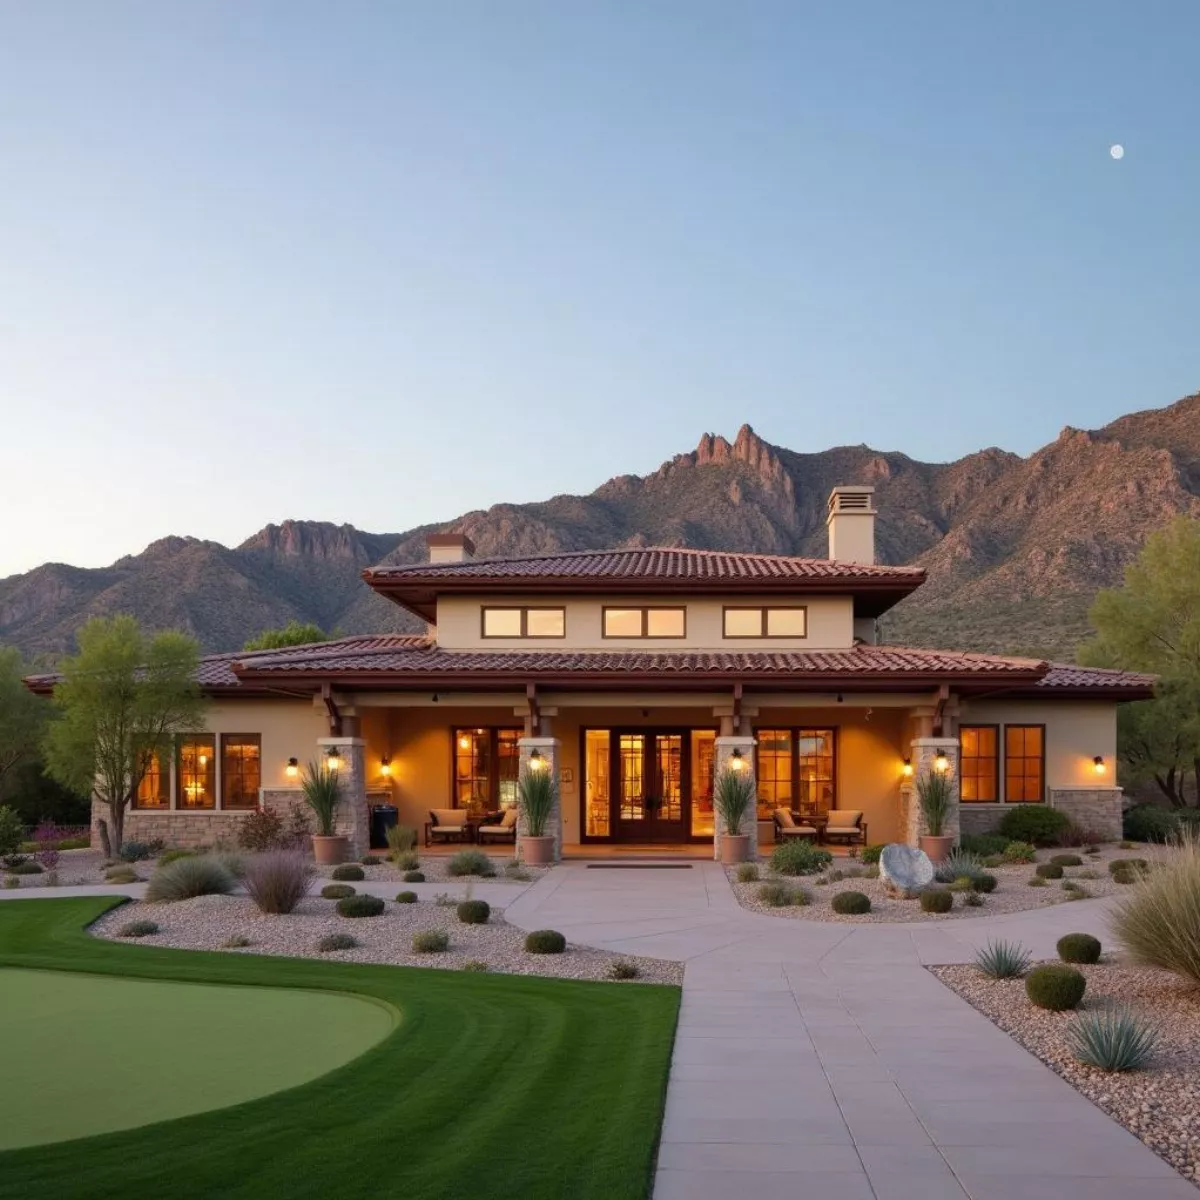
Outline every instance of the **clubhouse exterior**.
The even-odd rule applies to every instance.
[[[713,776],[734,761],[757,777],[759,846],[774,839],[777,813],[820,827],[829,811],[858,810],[870,842],[914,841],[922,831],[912,779],[935,767],[949,772],[957,798],[949,832],[991,829],[1011,805],[1046,804],[1065,811],[1096,836],[1119,837],[1122,794],[1115,781],[1117,704],[1151,695],[1150,677],[1011,657],[878,645],[877,618],[923,583],[923,570],[875,564],[873,489],[842,486],[828,499],[829,559],[644,547],[483,561],[463,534],[431,535],[428,562],[363,571],[367,585],[427,622],[427,634],[360,636],[269,652],[220,654],[203,658],[198,680],[211,700],[207,728],[181,738],[172,762],[156,764],[126,820],[126,837],[186,846],[234,840],[237,822],[258,806],[285,811],[301,801],[297,769],[312,760],[336,760],[344,795],[340,825],[358,855],[367,848],[373,806],[395,805],[401,822],[423,831],[438,809],[440,825],[463,825],[463,837],[507,845],[504,833],[478,834],[516,804],[518,777],[532,756],[559,780],[561,805],[552,827],[559,847],[714,844]],[[48,692],[53,677],[34,677],[29,686]]]

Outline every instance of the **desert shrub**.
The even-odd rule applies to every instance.
[[[1070,867],[1082,867],[1083,861],[1079,855],[1073,854],[1059,854],[1053,856],[1048,860],[1050,864],[1061,866],[1065,868]]]
[[[1030,887],[1048,887],[1048,881],[1040,876],[1036,875],[1027,880]]]
[[[1068,1044],[1075,1058],[1082,1063],[1107,1071],[1119,1072],[1140,1069],[1148,1064],[1159,1037],[1157,1030],[1141,1021],[1128,1007],[1121,1007],[1079,1014],[1066,1030]]]
[[[451,877],[468,876],[491,877],[495,875],[495,867],[490,857],[486,854],[479,850],[464,850],[453,855],[447,864],[447,872]]]
[[[992,855],[1003,853],[1008,843],[1009,839],[997,833],[985,833],[981,834],[965,834],[960,837],[959,844],[960,849],[974,854],[982,858]]]
[[[234,877],[220,861],[208,856],[179,859],[157,868],[149,882],[146,893],[146,899],[151,902],[174,902],[209,894],[227,894],[232,891],[235,883]]]
[[[318,951],[323,953],[353,949],[359,944],[356,938],[346,933],[333,933],[323,937],[317,942],[316,947]]]
[[[1033,957],[1020,943],[989,939],[988,943],[976,953],[975,964],[982,973],[993,979],[1001,979],[1016,978],[1024,974],[1029,967]]]
[[[353,897],[356,893],[356,889],[346,884],[331,884],[323,887],[320,894],[322,898],[335,901]]]
[[[384,911],[386,905],[383,899],[372,895],[360,894],[342,898],[336,902],[335,908],[338,915],[347,918],[364,918],[380,916]]]
[[[246,948],[253,945],[252,940],[244,935],[232,935],[222,943],[220,948],[225,949],[239,949]]]
[[[118,931],[118,936],[126,938],[140,938],[157,934],[160,928],[158,924],[152,920],[140,919],[125,924]]]
[[[982,894],[978,892],[972,891],[967,893],[963,897],[963,904],[969,907],[981,907],[984,903],[984,899]]]
[[[526,882],[532,880],[532,875],[518,859],[513,859],[506,863],[503,869],[505,876],[512,880]]]
[[[611,964],[608,973],[610,978],[614,980],[628,980],[640,977],[641,972],[636,964],[623,960],[617,960]]]
[[[192,849],[178,848],[173,848],[163,852],[157,859],[157,866],[163,866],[180,859],[193,857],[197,857],[197,851]]]
[[[361,866],[354,864],[343,864],[335,867],[330,874],[331,879],[339,882],[360,881],[365,880],[365,874]]]
[[[787,907],[795,903],[797,889],[786,883],[779,881],[770,881],[761,884],[757,890],[756,895],[759,902],[769,907]]]
[[[1057,837],[1055,844],[1062,847],[1083,847],[1093,839],[1091,833],[1087,831],[1068,818],[1067,823],[1060,832]]]
[[[743,863],[738,866],[736,874],[738,882],[745,883],[754,882],[758,880],[760,876],[759,868],[756,863]]]
[[[770,861],[770,869],[777,874],[788,876],[798,876],[816,874],[829,866],[833,860],[831,853],[813,845],[809,840],[794,839],[777,845],[773,850]]]
[[[1121,885],[1130,885],[1138,882],[1141,876],[1139,872],[1135,869],[1127,867],[1121,867],[1111,872],[1111,877],[1114,882]]]
[[[1064,868],[1060,865],[1050,862],[1038,864],[1035,868],[1035,874],[1042,879],[1051,880],[1061,879],[1064,874]]]
[[[827,872],[820,882],[828,883],[842,882],[847,876],[846,872],[839,869],[835,869]]]
[[[486,901],[474,899],[467,899],[457,905],[457,915],[460,922],[468,924],[484,924],[488,922],[490,915],[490,906]]]
[[[445,930],[433,929],[415,933],[412,939],[412,951],[419,954],[440,953],[447,951],[449,947],[449,935]]]
[[[1083,884],[1071,879],[1064,879],[1061,885],[1069,900],[1077,900],[1087,898],[1090,894]]]
[[[984,857],[982,861],[985,869],[994,869],[1008,864],[1003,854],[992,854]]]
[[[947,890],[956,893],[969,893],[972,889],[972,880],[966,877],[962,877],[951,882],[945,885]]]
[[[415,892],[411,891],[401,891],[395,898],[397,903],[404,904],[413,904],[418,903],[419,898]]]
[[[1044,964],[1033,969],[1026,978],[1026,992],[1033,1005],[1052,1011],[1063,1011],[1077,1006],[1082,999],[1086,988],[1086,980],[1080,971],[1064,964]]]
[[[999,825],[999,832],[1011,841],[1023,841],[1038,846],[1054,846],[1059,844],[1059,839],[1067,829],[1070,823],[1066,815],[1058,810],[1038,805],[1021,805],[1005,813]]]
[[[149,859],[154,856],[155,851],[152,843],[130,840],[123,842],[119,849],[118,856],[122,861],[130,863]]]
[[[559,954],[564,952],[566,948],[566,939],[560,932],[552,930],[538,930],[528,934],[525,940],[524,947],[527,952],[538,954]]]
[[[1077,878],[1083,880],[1096,880],[1102,877],[1096,869],[1087,868],[1078,872]]]
[[[834,912],[843,915],[861,915],[869,912],[871,908],[870,899],[863,893],[855,891],[846,891],[835,894],[831,900],[831,907]]]
[[[971,881],[971,890],[976,893],[981,893],[990,894],[997,888],[998,882],[995,876],[987,873],[981,873]]]
[[[935,877],[939,882],[948,883],[963,878],[970,880],[984,872],[980,858],[971,852],[956,848],[949,853],[943,861],[935,867]]]
[[[262,913],[285,914],[292,912],[309,891],[313,875],[313,869],[306,857],[295,850],[273,849],[254,855],[248,860],[243,879],[246,890]]]
[[[398,870],[402,872],[414,871],[419,868],[419,858],[417,854],[413,853],[407,853],[399,855],[395,860],[395,864]]]
[[[35,860],[45,869],[51,871],[59,864],[60,852],[58,843],[60,839],[60,832],[56,824],[52,821],[42,820],[35,829],[32,840],[35,848]]]
[[[23,843],[24,829],[22,820],[18,813],[9,805],[0,806],[0,858],[5,858],[17,856]]]
[[[928,888],[920,893],[920,906],[923,912],[940,914],[951,911],[953,904],[953,894],[946,889]]]
[[[127,884],[137,882],[139,878],[135,870],[130,866],[116,866],[108,869],[105,874],[106,882],[117,884]]]
[[[247,866],[247,856],[230,851],[217,849],[212,852],[207,856],[219,863],[235,880],[243,880]]]
[[[1166,842],[1179,832],[1179,819],[1169,810],[1152,805],[1141,805],[1128,809],[1123,816],[1123,834],[1125,838],[1139,842]]]
[[[403,873],[402,881],[409,883],[423,883],[427,880],[425,876],[421,871],[414,870]]]
[[[861,852],[860,857],[863,864],[869,866],[879,863],[883,849],[885,848],[884,844],[875,844],[864,847]]]
[[[416,850],[417,842],[417,829],[399,824],[389,828],[387,832],[387,840],[389,853],[392,858],[398,862],[401,857],[411,854]]]
[[[1108,865],[1109,874],[1115,875],[1123,871],[1132,872],[1146,872],[1149,868],[1149,861],[1143,858],[1125,858],[1111,860]]]
[[[43,867],[35,861],[27,860],[10,867],[5,868],[8,873],[13,875],[20,876],[38,875],[43,873]]]
[[[381,860],[367,852],[360,858],[359,863],[365,868],[380,865]]]
[[[460,969],[465,972],[476,973],[487,973],[490,969],[489,964],[481,960],[467,960],[462,965]]]
[[[284,826],[282,818],[277,812],[263,809],[249,813],[240,823],[238,829],[238,844],[241,848],[254,852],[262,852],[279,847],[282,843],[284,835]]]
[[[1036,848],[1032,843],[1018,840],[1014,840],[1007,843],[1003,852],[1004,861],[1011,864],[1033,863],[1036,859]]]
[[[1102,950],[1101,942],[1093,936],[1085,933],[1072,933],[1064,936],[1057,941],[1056,948],[1060,959],[1067,963],[1095,964],[1099,961]]]

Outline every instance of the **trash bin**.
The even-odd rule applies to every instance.
[[[398,810],[394,805],[388,804],[373,806],[371,811],[370,834],[370,842],[371,848],[376,849],[386,848],[388,844],[387,840],[388,830],[396,826],[398,822]]]

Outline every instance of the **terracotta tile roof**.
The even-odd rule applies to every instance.
[[[1058,689],[1095,688],[1142,691],[1152,688],[1158,679],[1155,675],[1109,669],[1082,667],[1070,664],[1051,663],[1048,672],[1038,684],[1039,689]]]

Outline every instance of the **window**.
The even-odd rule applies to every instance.
[[[181,736],[178,742],[176,772],[176,808],[181,809],[213,809],[216,805],[215,776],[215,738],[211,735],[190,734]]]
[[[962,802],[993,803],[999,801],[999,762],[998,749],[999,729],[996,725],[964,726],[960,730],[960,798]]]
[[[812,816],[823,815],[836,806],[835,729],[829,728],[800,728],[796,729],[765,729],[756,731],[758,813],[759,819],[770,819],[775,808],[784,807]]]
[[[683,638],[686,631],[686,609],[681,607],[625,608],[605,607],[602,614],[604,638]]]
[[[134,809],[169,809],[169,771],[164,771],[162,761],[159,755],[153,754],[150,765],[139,784],[133,805]]]
[[[223,809],[253,809],[258,805],[261,776],[261,740],[259,735],[227,734],[221,736],[222,755],[221,772],[221,805]]]
[[[483,607],[482,612],[482,637],[487,638],[560,638],[565,636],[565,609],[557,607]]]
[[[1041,803],[1044,798],[1044,754],[1045,730],[1043,725],[1007,725],[1005,731],[1005,801],[1011,803]]]
[[[723,617],[723,629],[725,638],[805,638],[807,634],[807,610],[803,607],[725,607]]]
[[[519,729],[456,728],[454,732],[453,753],[453,802],[455,807],[467,810],[476,817],[516,804],[519,773],[519,741],[523,732]]]

